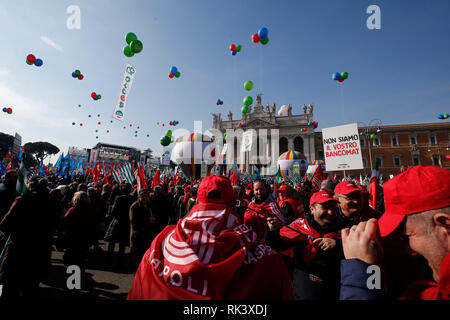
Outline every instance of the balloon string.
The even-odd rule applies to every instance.
[[[343,89],[342,82],[340,85],[339,83],[341,95],[341,113],[342,121],[345,122],[344,113],[344,109],[343,94]]]
[[[263,80],[262,71],[262,47],[260,44],[259,49],[259,67],[260,83],[260,93],[262,93],[263,87],[263,82],[262,78]]]

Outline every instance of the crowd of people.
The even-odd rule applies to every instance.
[[[341,181],[328,178],[322,181],[321,190],[316,190],[310,180],[294,186],[262,178],[233,186],[227,176],[213,175],[199,180],[185,179],[141,189],[128,183],[105,183],[102,178],[96,185],[80,175],[70,181],[58,176],[32,177],[23,196],[16,197],[17,171],[11,170],[6,173],[0,186],[0,248],[4,248],[0,262],[0,282],[3,286],[2,299],[38,296],[40,282],[49,270],[52,250],[64,251],[64,264],[77,265],[84,271],[88,262],[88,252],[100,252],[99,240],[108,242],[104,269],[116,271],[130,269],[136,274],[127,299],[286,299],[309,300],[366,299],[450,299],[450,171],[436,167],[414,166],[384,184],[375,208],[369,206],[367,187],[350,180]],[[380,278],[373,287],[368,286],[368,267],[373,265],[380,267]]]

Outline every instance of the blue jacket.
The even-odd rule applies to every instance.
[[[385,299],[385,294],[383,288],[382,276],[380,273],[380,279],[381,289],[369,289],[367,283],[368,278],[374,274],[367,271],[370,265],[359,259],[341,260],[341,277],[340,300],[376,300]]]

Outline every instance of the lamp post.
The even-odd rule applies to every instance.
[[[374,132],[378,133],[381,132],[380,126],[382,122],[380,119],[376,118],[371,120],[370,120],[368,125],[366,125],[366,123],[361,121],[357,123],[359,128],[360,123],[362,127],[365,127],[365,135],[370,137],[365,141],[368,141],[369,154],[370,166],[369,173],[373,168],[371,151],[370,134]],[[376,130],[374,129],[377,128]]]

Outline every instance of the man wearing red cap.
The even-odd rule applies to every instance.
[[[374,264],[381,265],[383,251],[380,243],[379,236],[384,237],[396,233],[407,239],[412,253],[422,255],[427,261],[432,270],[434,281],[419,281],[407,288],[400,299],[423,300],[450,300],[450,171],[439,167],[419,165],[411,168],[384,184],[385,204],[386,211],[378,221],[372,219],[351,228],[342,230],[343,247],[346,260],[342,262],[341,299],[371,299],[378,295],[368,289],[364,281],[367,277],[366,272],[368,265]]]
[[[340,201],[339,202],[338,214],[339,216],[339,222],[342,228],[348,228],[352,226],[357,224],[362,221],[366,221],[372,218],[378,219],[381,215],[375,210],[369,207],[368,206],[364,208],[362,201],[361,195],[361,191],[356,185],[353,181],[343,181],[336,185],[334,192],[336,200]]]
[[[292,193],[292,188],[286,184],[282,184],[278,189],[276,189],[278,197],[278,204],[283,214],[286,224],[291,224],[294,220],[305,216],[304,208],[302,202],[291,197]]]
[[[339,295],[339,282],[340,278],[339,269],[340,262],[343,257],[340,236],[337,221],[337,201],[324,189],[311,196],[310,212],[307,212],[305,218],[299,218],[289,225],[290,228],[286,227],[277,230],[277,226],[269,221],[269,227],[271,231],[266,233],[266,239],[268,244],[278,250],[285,250],[293,247],[293,255],[292,262],[293,266],[292,277],[294,292],[294,299],[305,300],[327,299],[336,300]]]
[[[247,209],[244,216],[244,223],[248,226],[252,227],[256,232],[259,239],[264,239],[264,235],[267,227],[267,222],[265,217],[257,213],[253,210],[260,212],[264,215],[273,217],[277,217],[281,222],[284,222],[284,217],[278,206],[276,200],[270,192],[270,185],[266,182],[262,180],[254,180],[253,187],[254,197],[248,207],[254,210]]]
[[[209,300],[228,299],[232,300],[253,299],[293,299],[292,288],[289,275],[280,255],[271,248],[258,240],[255,232],[242,223],[242,218],[234,211],[234,194],[232,186],[228,178],[218,175],[212,175],[203,179],[198,190],[198,203],[184,219],[178,221],[177,225],[169,225],[155,238],[142,260],[127,299],[132,300],[165,300],[169,299],[190,300]]]

